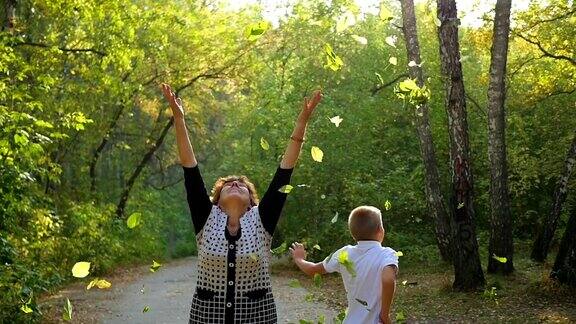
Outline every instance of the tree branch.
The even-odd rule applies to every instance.
[[[74,48],[56,47],[61,51],[65,52],[78,53],[87,53],[85,52],[97,54],[102,57],[107,56],[107,53],[102,51],[91,48]],[[30,42],[20,42],[12,44],[14,47],[23,45],[36,47],[47,48],[53,47],[52,45]]]
[[[370,90],[372,96],[376,95],[379,91],[391,85],[392,85],[402,78],[407,77],[408,77],[408,75],[404,73],[399,75],[394,79],[384,84],[378,85],[374,87]]]
[[[529,43],[537,46],[539,49],[544,55],[544,56],[552,58],[561,60],[565,60],[569,62],[573,65],[576,65],[576,60],[573,58],[563,55],[552,54],[541,45],[541,43],[535,40],[529,39],[528,37],[521,35],[523,34],[516,33],[516,37],[517,36]]]

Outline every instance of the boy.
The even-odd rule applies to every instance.
[[[302,244],[296,242],[292,244],[290,251],[297,266],[305,273],[311,276],[328,273],[337,272],[341,274],[347,294],[348,308],[344,323],[350,324],[365,323],[369,324],[378,323],[391,323],[390,314],[390,308],[395,290],[396,278],[398,267],[398,257],[393,249],[380,246],[385,236],[380,209],[370,206],[361,206],[354,209],[350,214],[348,222],[350,233],[358,245],[348,245],[340,249],[318,264],[306,261],[306,252]]]

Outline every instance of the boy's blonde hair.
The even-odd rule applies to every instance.
[[[365,240],[372,240],[376,239],[378,232],[383,226],[381,212],[378,208],[371,206],[359,206],[350,212],[348,223],[351,234],[356,241]]]

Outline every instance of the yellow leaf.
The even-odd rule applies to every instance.
[[[397,58],[395,57],[390,57],[389,59],[389,63],[393,65],[397,65],[398,61],[397,63]]]
[[[293,186],[288,184],[283,186],[279,189],[279,192],[287,194],[291,192],[293,188]]]
[[[77,262],[73,267],[72,269],[72,273],[74,277],[81,278],[88,276],[90,267],[90,262]]]
[[[151,272],[155,272],[163,265],[159,263],[154,260],[153,259],[153,264],[151,265],[150,270]]]
[[[402,251],[398,251],[394,254],[398,257],[399,257],[403,256],[403,252]]]
[[[507,263],[507,258],[505,257],[500,257],[494,254],[493,255],[492,257],[499,262],[503,263]]]
[[[315,146],[312,146],[311,150],[311,154],[314,161],[318,162],[322,162],[323,158],[323,151],[319,148]]]

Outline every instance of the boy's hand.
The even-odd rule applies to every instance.
[[[307,255],[306,251],[303,245],[297,242],[296,242],[292,244],[291,248],[289,248],[289,250],[294,260],[305,260]]]

